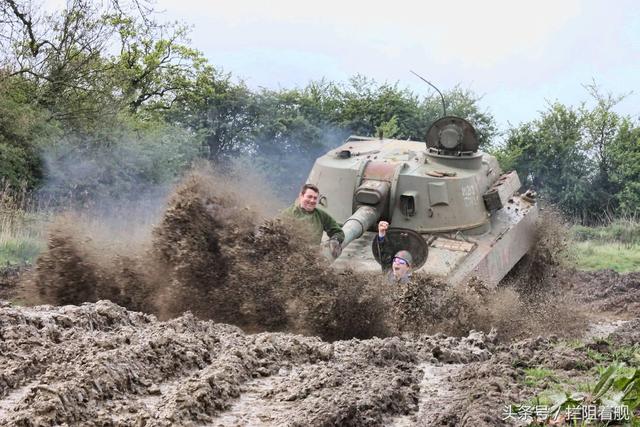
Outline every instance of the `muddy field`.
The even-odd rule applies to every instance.
[[[0,311],[0,418],[4,425],[200,425],[226,426],[243,425],[516,425],[518,420],[505,420],[504,405],[525,402],[545,386],[525,384],[526,368],[549,368],[565,379],[586,377],[595,363],[588,355],[595,343],[607,343],[602,353],[612,352],[615,345],[632,345],[640,342],[638,319],[582,329],[583,345],[569,345],[569,339],[581,337],[549,335],[499,343],[495,333],[471,332],[461,337],[421,334],[328,342],[316,337],[270,332],[247,334],[235,326],[199,320],[189,313],[167,321],[158,321],[155,316],[127,310],[108,301],[80,305],[17,307],[3,301]],[[640,275],[580,274],[590,298],[575,301],[597,310],[608,297],[613,305],[620,293],[632,293],[638,303]],[[637,313],[616,307],[609,318],[630,319]],[[602,297],[594,307],[590,301],[596,292]]]
[[[165,210],[148,233],[100,231],[76,217],[63,217],[52,227],[48,248],[33,268],[6,270],[0,275],[0,425],[206,425],[215,426],[292,425],[435,425],[466,426],[526,425],[528,421],[507,415],[508,405],[527,403],[542,391],[561,384],[594,381],[596,366],[635,352],[640,341],[640,274],[621,275],[608,271],[588,273],[571,271],[554,262],[549,249],[559,246],[557,241],[538,244],[538,251],[495,291],[476,283],[454,290],[425,276],[391,290],[379,277],[332,271],[304,242],[304,235],[283,220],[267,220],[224,191],[224,185],[196,173],[175,190]],[[553,373],[532,381],[532,368]]]

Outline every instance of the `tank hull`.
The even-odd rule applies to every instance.
[[[307,181],[320,188],[320,205],[343,226],[346,236],[341,256],[332,263],[336,268],[360,271],[382,271],[375,254],[380,258],[380,245],[374,247],[373,240],[376,235],[378,221],[388,222],[390,235],[386,245],[386,251],[408,250],[420,255],[421,263],[416,263],[417,271],[434,275],[454,285],[465,283],[474,276],[491,286],[496,286],[534,244],[538,210],[533,192],[520,195],[521,183],[515,170],[503,174],[495,157],[478,149],[478,142],[470,123],[458,118],[445,117],[435,122],[429,130],[426,142],[351,137],[342,145],[317,159]],[[413,235],[412,240],[405,240],[405,236]]]
[[[425,264],[417,271],[435,276],[452,285],[466,284],[471,278],[476,277],[489,286],[496,286],[521,258],[527,253],[534,243],[538,209],[537,205],[520,196],[513,196],[510,203],[503,208],[493,212],[490,218],[491,230],[479,235],[468,236],[461,232],[449,233],[431,233],[422,235],[428,245],[428,256]],[[375,259],[371,250],[371,243],[377,233],[369,231],[365,233],[345,248],[340,256],[332,265],[338,269],[351,269],[356,271],[377,272],[381,271],[381,267]]]

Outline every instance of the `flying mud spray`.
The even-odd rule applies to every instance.
[[[472,329],[488,332],[495,327],[502,339],[544,332],[545,325],[562,323],[569,330],[575,322],[567,322],[573,315],[571,305],[563,304],[545,283],[550,282],[546,272],[555,257],[549,252],[560,247],[557,241],[546,242],[541,235],[535,251],[506,282],[515,285],[489,290],[477,281],[465,286],[451,287],[426,275],[418,275],[409,285],[389,286],[380,273],[361,273],[333,270],[296,224],[273,216],[278,210],[264,191],[255,189],[255,180],[240,185],[237,177],[227,178],[200,168],[186,177],[169,196],[166,208],[155,223],[130,221],[126,224],[92,220],[68,214],[59,217],[52,225],[47,250],[39,258],[33,275],[23,289],[22,298],[26,303],[77,304],[107,299],[131,310],[154,314],[163,319],[173,318],[188,310],[199,318],[237,325],[248,331],[285,331],[319,336],[326,340],[391,336],[404,332],[464,335]],[[525,287],[533,279],[536,286]],[[515,287],[528,290],[516,293]]]
[[[47,250],[41,255],[30,278],[23,283],[19,299],[35,307],[19,307],[0,300],[0,419],[4,425],[217,425],[398,425],[504,425],[499,407],[528,400],[533,393],[519,381],[523,366],[542,366],[551,369],[587,369],[594,364],[580,350],[560,345],[557,335],[569,335],[581,322],[567,288],[552,267],[561,234],[547,223],[541,229],[535,251],[493,291],[474,281],[454,288],[422,275],[406,285],[391,287],[377,273],[365,274],[331,269],[295,224],[273,218],[278,210],[254,180],[242,186],[238,177],[222,177],[200,169],[185,178],[168,197],[165,210],[137,221],[127,213],[128,221],[109,221],[78,215],[63,215],[52,225]],[[636,283],[628,279],[623,286],[603,286],[593,279],[589,299],[613,293],[612,305],[635,291],[634,301],[640,301]],[[639,326],[630,324],[617,340],[637,342]],[[553,328],[553,337],[536,337]],[[509,338],[525,338],[512,344]]]

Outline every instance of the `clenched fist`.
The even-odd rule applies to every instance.
[[[380,221],[378,225],[378,233],[379,237],[384,238],[386,234],[387,230],[389,226],[389,223],[385,221]]]

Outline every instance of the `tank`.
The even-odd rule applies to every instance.
[[[428,129],[425,142],[352,136],[337,148],[316,159],[307,181],[318,186],[320,190],[319,205],[340,223],[345,233],[342,255],[332,263],[337,269],[350,268],[357,271],[381,271],[375,240],[378,220],[390,222],[387,237],[397,250],[408,249],[414,257],[414,270],[434,275],[454,285],[464,283],[474,276],[494,287],[533,246],[538,209],[534,193],[530,191],[520,194],[520,179],[515,171],[503,173],[495,157],[481,151],[475,129],[470,123],[459,117],[447,116],[438,120]]]

